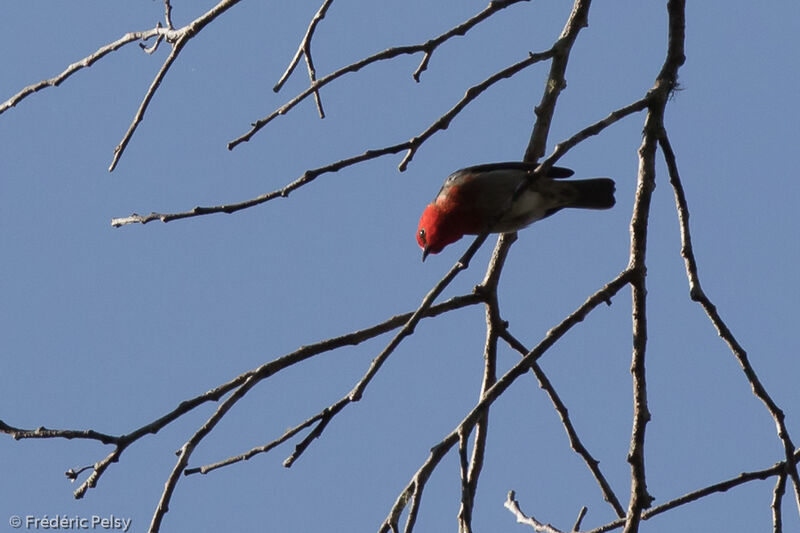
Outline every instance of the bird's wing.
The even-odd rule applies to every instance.
[[[507,167],[497,167],[486,165],[461,170],[451,175],[443,189],[444,194],[450,194],[451,187],[458,187],[458,196],[462,198],[461,204],[465,206],[472,206],[480,215],[483,220],[489,220],[493,217],[501,214],[510,207],[510,202],[519,187],[524,184],[528,175],[526,169],[511,166]]]
[[[538,167],[538,163],[520,162],[498,162],[478,165],[465,168],[457,172],[463,172],[476,173],[487,172],[497,170],[519,170],[527,172],[532,172]],[[568,168],[555,166],[550,169],[547,176],[551,178],[566,178],[573,175],[574,171]]]

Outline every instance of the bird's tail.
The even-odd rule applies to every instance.
[[[572,180],[561,182],[565,185],[569,185],[573,187],[576,194],[575,198],[571,198],[568,207],[595,209],[607,209],[615,206],[615,182],[609,178],[593,178],[582,180]]]

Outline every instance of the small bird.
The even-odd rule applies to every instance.
[[[613,180],[605,177],[570,181],[556,181],[575,174],[570,168],[552,167],[546,177],[533,174],[538,164],[522,162],[503,162],[473,166],[456,171],[447,178],[433,202],[426,207],[421,217],[417,233],[417,241],[423,251],[422,261],[430,254],[438,253],[449,244],[458,240],[465,234],[477,235],[484,232],[501,233],[517,231],[566,207],[597,209],[608,209],[615,205],[615,185]]]

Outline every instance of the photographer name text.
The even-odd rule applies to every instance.
[[[40,516],[32,515],[19,516],[13,515],[9,517],[9,523],[12,528],[18,529],[22,528],[30,530],[112,530],[128,532],[132,522],[131,518],[123,518],[113,515],[103,516],[93,515],[88,517],[60,515],[49,516],[45,514]]]

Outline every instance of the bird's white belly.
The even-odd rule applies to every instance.
[[[511,208],[500,220],[493,229],[494,232],[509,232],[518,230],[546,216],[548,210],[552,207],[552,203],[539,192],[526,189],[514,203]]]

